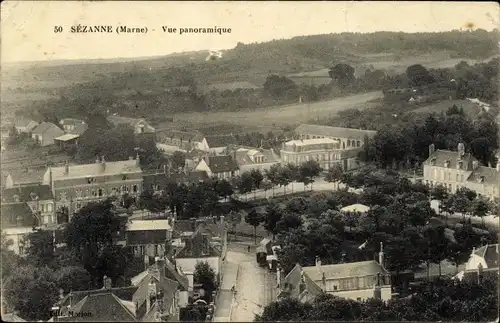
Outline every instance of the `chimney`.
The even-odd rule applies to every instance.
[[[299,286],[299,295],[303,293],[306,288],[306,286],[304,278],[304,273],[302,270],[301,275],[301,280]]]
[[[319,256],[316,256],[315,262],[316,268],[317,268],[320,273],[321,271],[321,260]]]
[[[457,149],[458,153],[458,157],[461,158],[465,155],[465,147],[463,143],[459,143]]]
[[[479,263],[477,270],[478,280],[478,284],[480,284],[482,280],[483,274],[483,267],[481,263]]]
[[[380,246],[379,259],[379,263],[383,268],[384,266],[384,259],[383,244],[384,243],[380,242]]]
[[[326,291],[326,277],[324,271],[322,274],[322,287],[323,291],[327,292]]]
[[[472,166],[473,170],[477,169],[479,165],[478,161],[474,160],[472,163]]]
[[[96,156],[96,158],[95,163],[98,164],[101,162],[99,156]]]
[[[167,166],[165,163],[163,166],[163,172],[166,177],[167,174]]]
[[[281,277],[283,273],[283,270],[279,264],[277,267],[277,272],[276,270],[277,276],[277,285],[278,289],[282,290],[281,289],[280,286],[281,281]]]
[[[134,160],[133,156],[129,156],[129,160]]]
[[[376,276],[376,282],[374,288],[374,298],[380,300],[381,298],[381,293],[380,272],[378,272]]]
[[[160,275],[160,276],[162,279],[166,277],[165,272],[165,259],[163,257],[159,257],[157,261],[156,262]]]
[[[139,167],[140,165],[140,157],[138,152],[136,155],[136,166]]]
[[[64,174],[67,175],[69,174],[69,162],[67,161],[65,165],[65,167]]]
[[[112,282],[111,278],[110,278],[106,276],[104,276],[103,279],[103,289],[104,289],[108,290],[112,288]]]
[[[500,172],[500,159],[498,159],[496,164],[496,168],[497,172]]]
[[[435,151],[435,146],[436,145],[433,144],[429,145],[429,158]]]
[[[101,171],[104,172],[106,167],[105,159],[104,156],[102,156],[101,161]]]
[[[59,299],[63,299],[64,297],[64,291],[65,290],[61,289],[59,291]]]

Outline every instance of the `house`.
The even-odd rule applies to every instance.
[[[328,138],[321,138],[317,139],[307,139],[293,140],[283,143],[282,148],[280,152],[281,156],[281,160],[283,164],[292,164],[299,165],[310,160],[316,160],[319,164],[321,168],[327,170],[337,165],[346,169],[353,168],[348,159],[342,159],[342,154],[343,152],[340,148],[340,141]]]
[[[16,188],[4,189],[1,195],[1,201],[2,205],[24,203],[26,203],[30,209],[32,213],[37,219],[39,221],[38,225],[50,225],[56,222],[55,219],[54,202],[51,189],[48,185],[44,185],[38,184],[39,185],[27,186],[20,186]]]
[[[54,139],[63,135],[64,135],[64,131],[55,124],[46,122],[43,122],[38,125],[31,131],[32,137],[39,145],[44,146],[54,145]]]
[[[173,255],[175,255],[175,262],[188,277],[190,290],[194,287],[194,281],[193,276],[197,262],[207,262],[216,274],[218,282],[222,282],[222,264],[225,257],[227,245],[227,233],[223,216],[219,221],[201,220],[175,221],[174,227],[175,237],[172,242]]]
[[[465,153],[465,147],[463,143],[459,143],[456,152],[445,150],[436,150],[434,144],[429,145],[429,156],[423,165],[423,182],[431,187],[441,185],[448,189],[449,192],[454,192],[461,187],[466,187],[483,196],[493,199],[500,197],[500,163],[497,163],[496,168],[481,166],[478,160],[469,153]]]
[[[145,118],[134,118],[115,116],[110,116],[107,118],[109,122],[115,126],[117,126],[121,124],[129,125],[130,126],[134,129],[134,133],[136,134],[149,133],[153,133],[155,132],[155,128],[148,124]]]
[[[54,198],[56,211],[65,206],[68,210],[68,214],[71,215],[82,207],[90,202],[95,202],[104,200],[110,197],[122,197],[126,195],[133,197],[138,197],[142,191],[143,175],[138,155],[135,160],[131,157],[124,161],[106,162],[104,158],[97,158],[95,163],[79,165],[71,165],[67,164],[61,167],[49,167],[44,174],[43,181],[44,185],[50,185]]]
[[[480,279],[484,275],[498,275],[499,265],[499,244],[488,244],[479,248],[473,248],[470,257],[465,265],[465,269],[457,274],[455,278],[462,280],[463,278],[472,279]]]
[[[165,149],[163,150],[168,151],[173,150],[169,147],[173,147],[173,149],[182,151],[190,151],[196,149],[203,149],[203,147],[209,147],[205,138],[201,133],[195,132],[188,132],[172,130],[158,130],[155,134],[158,148]]]
[[[236,162],[238,166],[241,173],[248,172],[254,170],[260,170],[263,174],[265,170],[269,170],[272,166],[280,163],[281,161],[279,155],[272,149],[256,149],[238,148],[233,154],[233,158]]]
[[[67,133],[54,139],[55,144],[57,144],[61,149],[72,148],[77,148],[79,139],[80,136],[76,134]]]
[[[34,170],[26,169],[21,171],[9,171],[5,179],[5,189],[23,186],[34,186],[42,184],[44,175],[46,170]]]
[[[172,237],[172,228],[170,219],[138,220],[135,219],[128,222],[126,230],[126,243],[127,247],[131,248],[136,256],[142,256],[146,255],[150,257],[165,256],[167,244]]]
[[[377,298],[386,301],[391,299],[392,293],[390,274],[383,266],[384,257],[382,243],[379,255],[379,261],[364,261],[360,262],[323,265],[319,257],[316,257],[316,262],[315,266],[302,267],[301,269],[305,274],[303,279],[309,293],[313,294],[318,292],[312,287],[311,281],[321,288],[322,291],[335,296],[360,301],[370,298]],[[287,291],[283,282],[280,286],[286,293],[295,293],[295,295],[302,295],[302,291],[299,284],[299,290]],[[297,283],[295,278],[293,288],[297,288]],[[280,272],[278,275],[282,276]],[[287,281],[285,276],[285,283]]]
[[[39,124],[35,121],[27,119],[16,119],[14,123],[14,127],[15,127],[17,133],[29,133],[33,131],[38,125]]]
[[[59,123],[62,128],[66,134],[72,134],[81,136],[88,128],[88,125],[82,120],[71,118],[64,118],[66,119],[61,119]]]
[[[189,184],[202,182],[210,178],[205,171],[190,171],[172,172],[165,164],[164,170],[157,170],[148,172],[144,172],[143,179],[143,190],[150,190],[155,193],[160,193],[166,188],[168,184],[175,183],[183,183],[187,185]]]
[[[209,156],[202,159],[195,168],[195,170],[200,171],[205,171],[209,177],[215,177],[219,179],[228,179],[239,175],[239,168],[237,164],[231,156]]]
[[[203,151],[208,152],[215,154],[222,154],[229,148],[237,145],[236,138],[232,135],[211,135],[209,136],[205,136],[205,140],[199,149]],[[206,141],[206,146],[205,144]]]
[[[33,228],[39,226],[39,221],[26,202],[21,202],[19,203],[2,203],[1,208],[1,223],[2,233],[6,234],[7,239],[11,240],[12,244],[9,248],[19,255],[24,255],[28,246],[27,236],[33,232]]]
[[[307,274],[300,265],[301,264],[296,264],[294,268],[282,279],[279,273],[277,277],[278,279],[278,291],[277,298],[279,299],[287,297],[297,299],[302,302],[309,302],[313,300],[317,296],[323,293],[323,291],[320,286],[313,281]]]
[[[306,124],[302,124],[294,130],[294,133],[302,139],[312,139],[327,138],[339,141],[340,145],[340,149],[358,149],[362,147],[366,138],[373,138],[377,132],[377,131],[348,128]]]

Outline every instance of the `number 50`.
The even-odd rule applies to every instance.
[[[61,33],[63,30],[62,26],[54,26],[54,33]]]

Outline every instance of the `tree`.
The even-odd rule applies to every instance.
[[[170,158],[172,167],[177,171],[181,168],[184,168],[186,159],[186,154],[180,151],[175,151]]]
[[[314,177],[318,176],[322,169],[321,168],[318,162],[314,160],[309,160],[299,166],[299,181],[304,183],[304,190],[307,185],[311,184],[311,191],[312,189],[312,183],[314,183]]]
[[[256,315],[255,321],[269,322],[272,321],[303,321],[309,317],[309,312],[311,309],[311,305],[307,303],[301,303],[298,299],[294,298],[284,298],[277,301],[271,303],[264,308],[262,315]]]
[[[66,243],[69,249],[80,255],[80,260],[83,266],[91,275],[94,281],[98,281],[104,276],[99,267],[100,257],[104,255],[110,255],[104,252],[114,245],[114,239],[116,232],[120,231],[121,227],[119,217],[115,214],[112,202],[108,200],[100,203],[89,203],[78,211],[72,218],[66,229]],[[112,275],[107,276],[112,278]]]
[[[281,219],[277,222],[276,226],[278,231],[282,232],[287,231],[290,229],[293,229],[298,228],[302,226],[303,221],[300,215],[291,213],[292,214],[284,214]]]
[[[242,174],[241,175],[238,182],[239,193],[242,194],[246,194],[252,191],[254,183],[253,179],[250,173],[248,172],[246,172]]]
[[[0,256],[1,261],[2,275],[2,280],[10,276],[18,267],[21,260],[19,256],[12,250],[8,249],[13,245],[13,240],[8,238],[6,234],[2,230],[1,235],[1,241],[0,250],[1,258]]]
[[[280,166],[279,171],[277,178],[278,184],[284,188],[284,194],[286,194],[286,188],[292,181],[292,172],[290,168],[288,167],[281,167]]]
[[[215,189],[218,195],[223,198],[226,199],[234,193],[232,186],[227,180],[223,179],[218,181],[217,180]]]
[[[274,187],[277,185],[279,185],[279,178],[280,166],[276,164],[274,165],[273,165],[268,169],[265,170],[265,176],[269,181],[272,185],[273,193],[273,198],[274,196]]]
[[[484,197],[477,197],[472,203],[471,209],[473,217],[474,216],[476,216],[481,218],[482,222],[482,226],[484,227],[484,218],[489,212],[491,208],[490,203],[491,202],[487,201]]]
[[[327,174],[325,175],[325,179],[327,182],[331,182],[335,184],[337,184],[337,191],[339,188],[339,182],[341,181],[343,172],[341,167],[340,166],[336,164],[328,170]]]
[[[5,295],[7,303],[11,305],[19,313],[21,317],[31,321],[44,320],[50,319],[50,309],[58,299],[59,292],[57,285],[57,281],[53,271],[47,267],[37,268],[29,265],[20,267],[9,277],[5,283]]]
[[[410,81],[413,86],[422,86],[430,84],[435,82],[435,80],[431,73],[430,73],[426,68],[419,64],[415,64],[408,67],[406,71],[406,75]]]
[[[204,298],[208,303],[212,301],[211,298],[212,292],[216,290],[217,286],[217,277],[215,272],[208,262],[200,262],[202,261],[196,263],[193,278],[194,282],[202,285],[202,287],[205,291],[205,296]]]
[[[264,228],[269,232],[273,234],[273,240],[275,235],[276,234],[278,233],[278,229],[277,224],[282,218],[283,214],[281,209],[278,204],[272,203],[271,203],[266,206],[265,213],[264,224]]]
[[[27,252],[27,257],[32,264],[36,267],[40,267],[47,266],[52,267],[54,260],[54,250],[55,248],[53,235],[51,231],[43,230],[40,230],[33,232],[28,235],[29,242],[29,246]]]
[[[77,291],[88,290],[91,285],[92,281],[91,277],[87,270],[81,267],[75,266],[70,266],[64,267],[55,272],[56,276],[57,286],[64,291],[65,294],[71,291]]]
[[[341,88],[344,88],[353,83],[355,79],[354,71],[355,73],[355,71],[353,67],[347,64],[346,64],[341,63],[337,64],[329,70],[329,76],[338,83]]]
[[[429,275],[429,264],[432,263],[438,264],[439,270],[439,276],[441,276],[441,261],[447,259],[448,253],[448,246],[451,244],[445,234],[445,227],[443,226],[431,227],[433,226],[429,226],[423,230],[423,235],[428,243],[428,253],[425,258],[427,263],[428,271],[428,277]]]
[[[288,93],[292,92],[296,94],[297,89],[297,85],[290,79],[284,76],[273,75],[269,75],[266,79],[263,86],[264,90],[272,96],[277,98],[285,96]]]
[[[245,222],[254,227],[254,242],[256,245],[256,228],[261,224],[264,219],[263,215],[256,210],[254,209],[253,209],[248,213],[246,214],[245,218]]]
[[[262,188],[261,187],[262,181],[264,180],[264,176],[263,175],[259,169],[253,169],[250,171],[250,175],[253,181],[253,185],[254,190]]]

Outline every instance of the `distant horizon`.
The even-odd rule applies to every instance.
[[[209,49],[190,50],[179,52],[174,52],[156,55],[146,56],[132,56],[110,57],[104,58],[100,57],[82,58],[60,58],[40,60],[9,61],[3,61],[1,62],[8,65],[25,64],[45,63],[72,62],[99,61],[111,62],[114,61],[133,61],[135,60],[140,61],[177,55],[182,56],[191,53],[209,52],[210,50],[214,50],[213,48]],[[476,29],[458,29],[430,32],[426,31],[422,32],[407,32],[383,30],[371,32],[344,32],[324,33],[305,35],[298,35],[287,38],[273,39],[265,41],[257,41],[248,43],[238,42],[232,47],[226,48],[219,48],[216,50],[225,51],[234,49],[238,43],[242,43],[245,45],[249,45],[272,42],[273,41],[289,40],[300,37],[308,37],[347,34],[364,34],[387,33],[419,34],[437,34],[441,33],[458,32],[464,33],[478,31],[482,28],[478,28]],[[482,29],[488,32],[494,32],[496,28],[489,30]]]
[[[345,1],[341,2],[239,2],[235,1],[219,2],[153,2],[143,1],[139,2],[91,1],[72,2],[48,1],[13,1],[3,1],[1,15],[1,61],[5,63],[25,62],[30,63],[88,60],[117,60],[166,56],[177,53],[211,50],[227,50],[235,47],[240,42],[247,44],[305,36],[350,33],[398,32],[409,33],[435,33],[466,29],[483,29],[490,32],[499,27],[499,8],[497,4],[485,2],[402,2],[386,1],[362,2]],[[71,33],[70,28],[78,25],[88,26],[101,25],[111,26],[112,33]],[[179,28],[214,28],[215,26],[232,30],[225,33],[180,33]],[[148,29],[148,33],[115,33],[117,26]],[[177,32],[164,32],[163,27],[177,28]],[[54,28],[63,28],[57,33]]]

